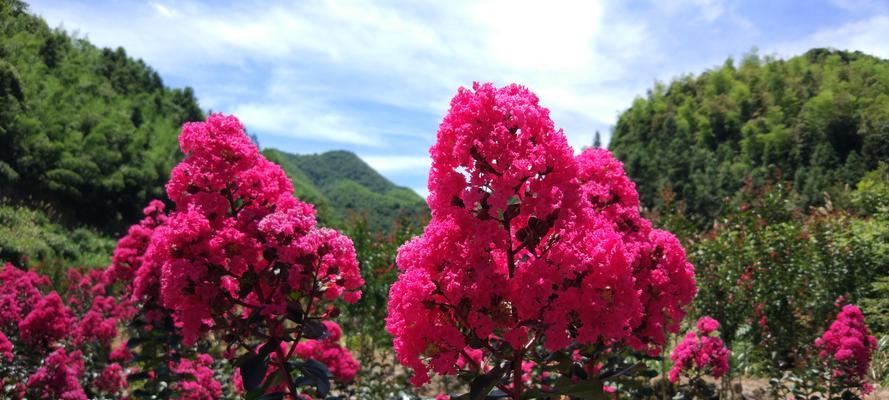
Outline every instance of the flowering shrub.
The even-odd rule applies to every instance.
[[[221,398],[222,394],[222,388],[220,383],[214,378],[213,365],[213,358],[206,354],[199,354],[195,360],[181,359],[177,365],[172,365],[171,370],[178,374],[184,374],[193,377],[195,380],[184,380],[176,383],[175,391],[179,393],[181,400],[192,400],[215,399]]]
[[[32,271],[24,271],[6,263],[0,271],[0,366],[0,393],[6,397],[84,399],[91,398],[117,398],[126,386],[124,367],[112,359],[113,343],[117,337],[119,321],[127,316],[128,309],[107,293],[102,269],[82,273],[75,269],[69,270],[66,287],[62,294],[50,289],[49,279]]]
[[[676,331],[695,290],[693,270],[676,238],[667,232],[651,229],[651,224],[639,215],[638,196],[620,164],[605,150],[589,149],[576,158],[561,131],[555,129],[547,110],[539,105],[537,97],[522,86],[512,85],[497,89],[490,84],[474,85],[472,90],[460,89],[440,127],[436,144],[430,150],[433,162],[429,178],[431,220],[421,235],[399,248],[397,263],[402,275],[391,288],[387,323],[400,362],[414,370],[413,384],[420,385],[429,380],[428,373],[455,374],[458,368],[485,374],[470,386],[476,394],[496,385],[517,400],[528,385],[522,382],[524,361],[534,361],[545,370],[558,368],[557,353],[569,356],[574,349],[582,350],[588,363],[596,364],[602,349],[628,347],[656,354],[664,344],[664,331]],[[481,357],[470,357],[472,349],[481,352]],[[511,386],[500,382],[511,378]]]
[[[694,330],[689,331],[684,338],[671,353],[670,359],[675,363],[669,373],[670,382],[678,382],[682,373],[693,372],[693,379],[705,375],[709,375],[719,379],[728,372],[730,352],[725,346],[723,341],[714,334],[719,328],[719,322],[714,319],[705,316],[698,321]]]
[[[836,393],[845,395],[845,392],[858,392],[862,394],[867,394],[873,389],[867,381],[867,374],[873,352],[877,346],[875,337],[871,336],[861,311],[858,307],[851,305],[845,305],[837,316],[835,320],[819,339],[815,340],[815,345],[819,352],[819,356],[826,368],[830,383],[828,387],[829,395]]]
[[[332,321],[324,321],[328,334],[326,338],[304,341],[298,344],[295,353],[299,358],[317,360],[326,365],[333,376],[338,382],[345,383],[351,382],[355,377],[359,369],[359,364],[352,356],[346,348],[342,347],[339,343],[341,339],[342,331],[339,325]]]
[[[168,317],[182,335],[183,345],[192,345],[211,331],[227,345],[226,356],[237,360],[245,389],[260,393],[273,389],[271,380],[266,381],[267,372],[277,371],[278,381],[291,396],[297,396],[297,382],[290,375],[296,369],[315,381],[318,393],[325,397],[328,388],[325,368],[318,362],[293,362],[289,360],[302,339],[321,339],[327,335],[326,328],[320,321],[337,313],[335,307],[322,306],[341,298],[350,303],[360,299],[362,281],[350,240],[333,230],[317,227],[313,208],[293,197],[291,183],[279,167],[265,159],[247,136],[236,118],[214,113],[205,122],[185,124],[179,143],[186,157],[172,172],[166,190],[176,207],[164,216],[162,204],[152,203],[145,211],[146,219],[130,230],[115,252],[112,275],[124,279],[132,277],[134,300],[150,306],[145,318],[149,323]],[[194,371],[199,381],[204,374],[193,362],[176,368]]]
[[[721,322],[721,337],[730,348],[737,349],[736,344],[749,343],[738,366],[745,373],[763,373],[779,380],[792,369],[798,375],[806,367],[810,345],[823,331],[836,314],[835,300],[841,296],[856,303],[869,294],[871,285],[889,266],[885,244],[889,242],[889,224],[877,218],[861,218],[847,212],[826,207],[812,210],[811,215],[794,206],[795,200],[791,185],[779,182],[759,189],[751,184],[741,195],[743,202],[709,232],[689,241],[693,247],[690,252],[699,281],[703,283],[695,300],[695,310],[701,315],[710,315]]]

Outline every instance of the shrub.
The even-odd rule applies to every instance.
[[[676,331],[684,313],[683,308],[695,294],[693,270],[676,238],[667,232],[651,229],[650,223],[639,216],[637,193],[618,162],[606,150],[592,149],[575,158],[562,132],[554,128],[547,109],[539,106],[537,97],[522,86],[511,85],[498,89],[489,84],[475,85],[472,90],[460,89],[440,127],[436,144],[431,149],[433,162],[429,178],[431,218],[422,235],[400,247],[397,260],[401,274],[391,290],[386,328],[395,336],[394,346],[400,362],[414,370],[413,384],[427,383],[429,372],[446,375],[461,370],[477,376],[470,386],[473,398],[495,386],[516,400],[532,387],[533,382],[523,382],[523,367],[530,360],[546,371],[558,372],[565,378],[552,387],[563,391],[577,381],[572,356],[576,351],[594,373],[586,383],[588,390],[602,392],[601,378],[610,377],[607,369],[594,368],[602,358],[628,348],[657,354],[663,345],[665,331]]]
[[[92,270],[84,274],[77,270],[70,270],[62,293],[50,289],[50,280],[32,271],[24,271],[7,263],[0,271],[0,359],[0,393],[5,397],[85,399],[90,398],[117,398],[126,386],[124,369],[115,356],[114,342],[118,335],[118,323],[127,317],[128,309],[108,293],[101,270]]]
[[[328,335],[324,320],[339,314],[333,302],[341,298],[351,303],[360,299],[362,282],[351,241],[333,230],[316,226],[313,208],[293,197],[293,186],[280,168],[263,157],[235,117],[213,114],[205,122],[185,124],[179,143],[186,157],[172,172],[166,192],[176,207],[162,219],[151,221],[152,215],[130,231],[130,236],[115,255],[116,259],[131,259],[120,263],[117,272],[128,276],[136,263],[133,285],[138,300],[166,309],[185,345],[190,347],[210,332],[226,346],[225,357],[236,361],[244,387],[252,396],[268,392],[296,397],[300,392],[298,386],[314,381],[315,393],[323,398],[328,393],[327,368],[316,360],[291,361],[301,339],[322,339]],[[306,378],[298,380],[291,375],[297,370]],[[131,246],[138,249],[130,255],[126,249]]]
[[[846,305],[842,309],[835,320],[819,339],[815,340],[815,345],[819,352],[819,356],[828,375],[828,398],[836,393],[846,399],[845,391],[860,394],[867,394],[872,391],[872,387],[867,381],[867,374],[872,355],[877,347],[876,339],[871,336],[860,309],[852,305]]]
[[[759,190],[749,190],[746,194],[746,202],[738,209],[724,217],[711,231],[692,240],[690,258],[697,268],[700,291],[694,303],[697,315],[710,315],[722,322],[722,338],[730,348],[740,340],[753,344],[752,361],[764,367],[767,373],[778,378],[787,370],[805,368],[806,349],[825,328],[836,311],[835,301],[857,302],[870,293],[871,282],[889,273],[889,252],[886,247],[889,228],[879,216],[863,217],[830,208],[815,209],[809,214],[793,206],[792,191],[784,184],[776,184]]]

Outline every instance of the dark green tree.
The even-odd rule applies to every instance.
[[[889,61],[857,52],[814,49],[802,55],[785,60],[759,56],[755,52],[745,55],[738,66],[731,58],[723,65],[696,76],[686,75],[667,84],[658,84],[643,97],[637,98],[629,109],[621,114],[615,127],[609,147],[625,163],[628,173],[636,181],[644,205],[662,212],[667,205],[660,194],[664,189],[670,189],[685,206],[687,215],[703,229],[728,206],[737,206],[737,191],[749,180],[756,185],[775,180],[789,180],[802,208],[823,204],[828,197],[838,206],[848,188],[889,155]]]

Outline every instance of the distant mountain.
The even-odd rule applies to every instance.
[[[687,216],[703,227],[714,219],[747,181],[757,184],[776,179],[791,181],[801,207],[823,203],[826,192],[836,204],[848,185],[853,187],[866,172],[877,167],[879,161],[889,160],[889,61],[858,52],[813,49],[802,55],[785,60],[748,54],[737,65],[730,59],[722,66],[696,76],[686,75],[667,84],[658,84],[619,116],[609,148],[624,162],[628,173],[636,183],[643,203],[657,211],[680,202],[685,206]]]
[[[316,205],[321,222],[330,225],[339,225],[352,215],[365,215],[370,225],[384,231],[389,231],[399,219],[415,221],[428,213],[425,201],[411,189],[395,185],[373,169],[353,153],[346,151],[331,151],[320,154],[300,155],[287,153],[276,149],[267,149],[262,152],[266,157],[281,166],[294,183],[296,195],[303,200]]]

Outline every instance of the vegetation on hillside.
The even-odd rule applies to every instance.
[[[889,156],[889,61],[857,52],[814,49],[802,55],[785,60],[759,56],[754,52],[743,57],[738,66],[731,58],[722,66],[696,76],[686,75],[667,84],[658,84],[643,98],[637,98],[630,108],[619,116],[609,148],[623,161],[630,176],[637,182],[641,198],[646,206],[662,212],[667,202],[678,201],[685,208],[687,216],[700,226],[706,225],[721,213],[728,198],[732,199],[748,178],[758,184],[775,177],[791,181],[801,206],[822,205],[826,194],[834,198]],[[674,200],[662,193],[676,193]]]
[[[303,200],[313,204],[318,208],[320,221],[328,225],[341,226],[353,215],[366,215],[368,226],[386,232],[391,232],[395,229],[398,219],[419,221],[427,211],[426,205],[422,198],[408,188],[396,186],[369,166],[353,153],[346,151],[331,151],[319,154],[299,155],[267,148],[263,153],[267,158],[279,164],[293,181],[296,195]]]
[[[88,228],[83,227],[70,229],[52,222],[43,209],[18,206],[0,205],[0,260],[12,262],[18,265],[56,268],[59,264],[94,267],[107,265],[115,243],[114,240],[105,237]]]
[[[36,198],[52,205],[66,224],[87,224],[109,233],[118,233],[137,218],[142,207],[148,200],[163,195],[163,185],[176,158],[177,135],[183,122],[202,119],[203,115],[190,88],[172,89],[165,87],[158,73],[141,61],[128,57],[124,49],[97,48],[84,39],[70,35],[59,29],[52,29],[39,17],[29,14],[25,5],[17,1],[4,1],[0,7],[0,190],[12,202],[29,202]]]

